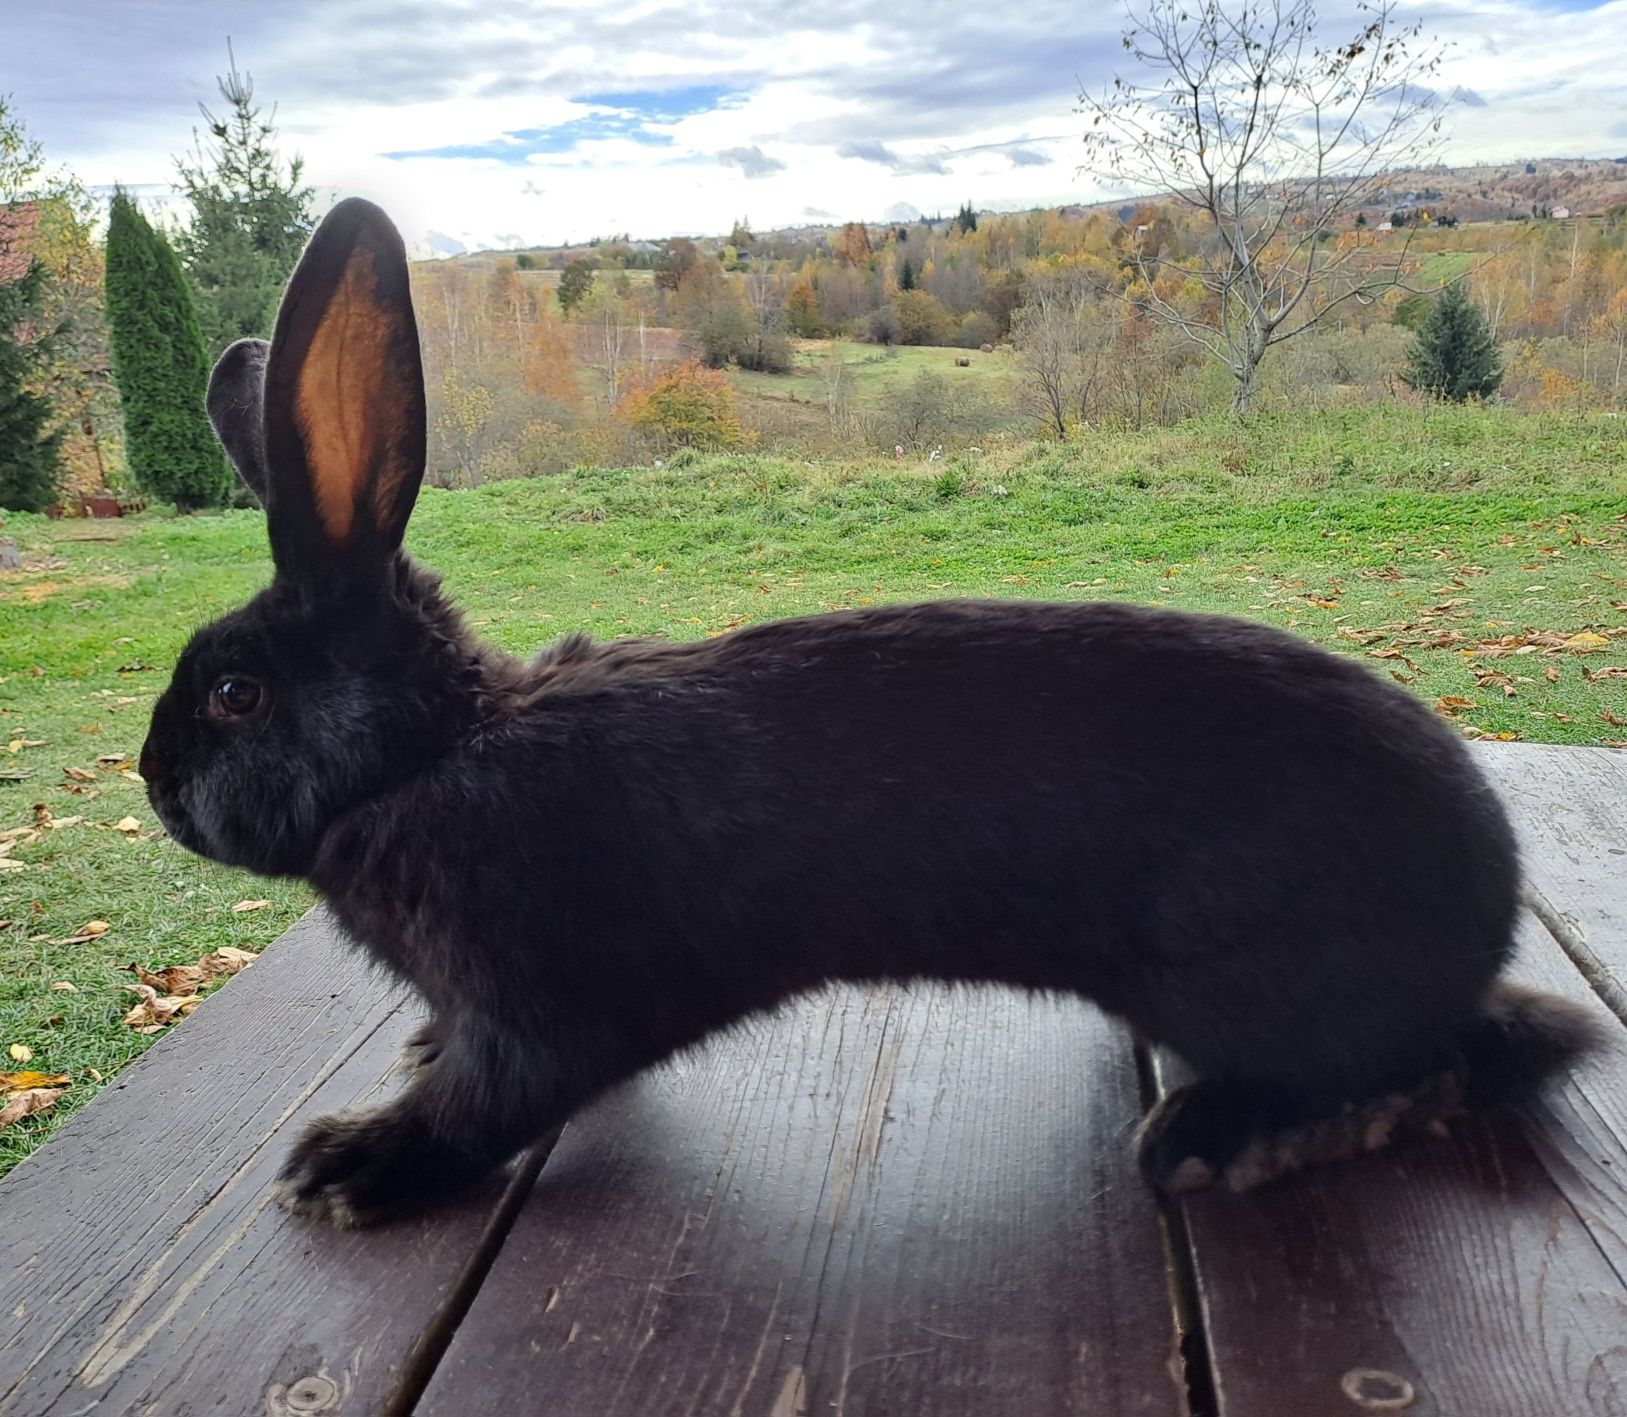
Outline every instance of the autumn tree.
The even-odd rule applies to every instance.
[[[1137,278],[1133,297],[1225,365],[1233,376],[1233,410],[1245,413],[1253,404],[1261,362],[1271,348],[1316,326],[1347,301],[1370,299],[1402,280],[1405,245],[1329,244],[1323,234],[1349,226],[1355,212],[1382,199],[1392,170],[1425,166],[1439,150],[1441,103],[1428,83],[1439,63],[1439,50],[1421,40],[1421,27],[1400,22],[1393,0],[1360,0],[1361,26],[1349,40],[1326,47],[1318,42],[1316,0],[1146,0],[1140,9],[1131,0],[1125,44],[1137,71],[1117,77],[1100,95],[1081,94],[1081,109],[1091,120],[1086,136],[1087,170],[1104,183],[1129,184],[1199,218],[1206,240],[1183,264],[1212,297],[1197,311],[1172,306],[1155,292],[1170,254],[1130,241],[1124,257]]]
[[[176,238],[176,250],[191,283],[206,347],[213,356],[237,338],[270,336],[282,291],[314,227],[312,189],[302,183],[303,163],[297,154],[285,163],[276,146],[275,106],[269,113],[255,104],[252,75],[238,71],[228,43],[229,73],[216,83],[227,110],[220,117],[200,103],[206,131],[194,134],[194,153],[175,162],[182,191],[192,211]]]
[[[844,264],[857,265],[868,262],[872,254],[872,247],[867,229],[862,222],[848,222],[840,229],[833,250],[836,259]]]
[[[908,289],[900,291],[891,303],[894,336],[897,343],[909,345],[938,345],[950,342],[952,322],[937,300],[930,294],[922,290]]]
[[[1624,365],[1627,365],[1627,285],[1616,290],[1605,309],[1594,320],[1594,333],[1609,345],[1614,355],[1611,394],[1611,407],[1619,407],[1623,382]]]
[[[120,190],[113,196],[107,242],[107,303],[114,368],[122,402],[127,460],[134,478],[145,489],[187,511],[224,503],[232,482],[204,412],[204,401],[209,368],[189,289],[174,252],[161,233],[153,229],[132,199]]]
[[[655,269],[655,283],[660,290],[676,291],[684,275],[699,260],[698,251],[693,241],[682,237],[669,238],[662,244],[657,255]]]
[[[735,410],[733,390],[724,374],[707,368],[693,358],[668,368],[648,384],[630,392],[622,402],[620,414],[634,426],[655,437],[663,448],[731,449],[740,446],[747,440]]]
[[[747,336],[735,356],[741,367],[762,372],[783,373],[790,369],[792,360],[790,340],[786,332],[786,294],[781,280],[772,270],[769,262],[762,261],[742,278],[748,321]]]
[[[31,387],[49,401],[54,426],[62,428],[62,473],[74,485],[102,485],[109,473],[103,445],[117,442],[118,404],[112,377],[103,295],[104,277],[103,251],[93,232],[98,220],[97,206],[71,171],[48,166],[41,145],[30,137],[20,115],[0,95],[0,265],[9,245],[43,267],[37,309],[28,321],[35,334],[50,331],[49,340],[36,340]]]
[[[1062,441],[1085,419],[1105,351],[1096,332],[1105,324],[1094,309],[1087,284],[1081,277],[1056,276],[1032,283],[1027,301],[1014,313],[1012,331],[1020,376],[1019,399],[1022,409],[1054,438]]]
[[[786,298],[786,315],[788,327],[794,336],[806,339],[817,338],[824,333],[817,293],[811,280],[804,277],[794,283]]]
[[[527,392],[568,408],[575,408],[581,402],[581,391],[577,381],[577,362],[569,332],[546,307],[538,310],[524,357],[523,380]]]

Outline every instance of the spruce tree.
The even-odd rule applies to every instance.
[[[1424,320],[1407,352],[1407,364],[1400,377],[1413,389],[1448,401],[1463,402],[1472,397],[1488,398],[1499,388],[1503,375],[1500,351],[1481,310],[1470,298],[1464,282],[1458,281],[1446,286]]]
[[[177,253],[191,282],[206,348],[213,358],[239,337],[270,337],[281,293],[313,229],[311,188],[302,184],[302,160],[296,156],[285,165],[275,145],[275,113],[255,106],[252,75],[237,70],[229,48],[229,75],[216,81],[227,108],[221,117],[200,104],[208,135],[197,137],[191,158],[176,160],[181,186],[192,210],[188,223],[176,239]]]
[[[209,369],[189,290],[175,255],[162,234],[152,228],[133,201],[120,189],[113,197],[107,243],[107,305],[115,378],[121,394],[127,462],[137,482],[154,496],[173,502],[183,512],[224,502],[232,482],[206,418],[205,397]]]
[[[21,278],[0,282],[0,509],[41,512],[57,497],[60,429],[48,429],[52,413],[50,402],[32,386],[49,349],[49,338],[37,332],[43,297],[44,267],[35,259]]]

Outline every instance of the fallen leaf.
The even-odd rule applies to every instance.
[[[8,1049],[9,1055],[13,1061],[24,1063],[31,1061],[33,1057],[32,1049],[22,1044],[11,1044]]]
[[[80,927],[79,934],[87,938],[94,938],[106,933],[111,927],[109,922],[101,920],[90,920]]]
[[[76,815],[63,818],[55,818],[51,821],[50,825],[53,830],[60,830],[81,824],[84,820],[83,816]]]
[[[137,771],[130,769],[121,769],[119,773],[120,776],[136,784],[145,785],[145,780]]]
[[[52,982],[50,988],[55,991],[68,992],[78,992],[77,986],[69,981],[62,980]]]
[[[1600,717],[1612,727],[1627,728],[1627,717],[1623,717],[1609,710],[1601,710]]]
[[[232,913],[245,913],[269,907],[272,903],[270,900],[243,900],[238,902],[231,907]]]
[[[200,1000],[196,994],[180,995],[160,994],[154,986],[144,983],[122,988],[140,995],[140,1001],[128,1011],[123,1020],[126,1025],[143,1034],[157,1032],[193,1011]]]
[[[0,1092],[10,1092],[37,1088],[63,1086],[70,1082],[69,1075],[51,1074],[35,1071],[0,1072]]]
[[[199,963],[207,969],[213,969],[217,975],[232,975],[251,964],[259,957],[257,952],[226,946],[219,949],[204,957]]]
[[[142,824],[138,819],[132,816],[127,816],[113,824],[113,829],[122,833],[133,835],[142,832]]]
[[[1472,709],[1478,706],[1472,701],[1459,696],[1444,696],[1437,699],[1435,707],[1437,712],[1449,717],[1456,713]]]
[[[1558,682],[1560,677],[1559,671],[1550,665],[1545,671],[1545,678],[1547,682],[1554,683]],[[1584,676],[1587,672],[1584,667]]]
[[[166,995],[195,994],[207,981],[203,969],[196,965],[183,965],[171,966],[159,971],[150,971],[138,963],[132,963],[128,967],[142,983]]]
[[[1560,649],[1578,653],[1589,653],[1602,651],[1610,647],[1609,637],[1590,631],[1583,631],[1572,635],[1562,641]]]
[[[1501,688],[1506,697],[1515,697],[1517,692],[1513,680],[1506,674],[1494,671],[1479,674],[1476,681],[1479,688]]]
[[[98,756],[97,761],[99,765],[111,765],[124,766],[128,765],[128,761],[122,753],[106,753]]]
[[[51,827],[53,814],[45,803],[36,803],[33,807],[34,827],[43,830]]]
[[[1627,678],[1627,666],[1610,666],[1597,669],[1590,669],[1586,666],[1582,666],[1582,672],[1584,679],[1590,682],[1611,678]]]
[[[95,773],[72,766],[64,768],[64,773],[71,779],[78,782],[86,783],[95,781]]]
[[[85,1070],[89,1075],[93,1081],[99,1083],[103,1081],[103,1076],[100,1071],[93,1067],[87,1067]]]
[[[13,1094],[0,1109],[0,1128],[4,1128],[26,1117],[47,1110],[59,1099],[65,1089],[59,1088],[37,1088]]]

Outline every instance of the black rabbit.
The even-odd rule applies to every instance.
[[[1083,995],[1187,1060],[1199,1080],[1158,1106],[1142,1131],[1141,1162],[1155,1185],[1248,1185],[1309,1161],[1350,1153],[1538,1080],[1588,1042],[1586,1018],[1568,1006],[1497,981],[1510,952],[1519,878],[1515,844],[1500,804],[1453,733],[1394,684],[1286,634],[1249,623],[1121,605],[937,602],[767,623],[699,643],[564,641],[527,663],[480,644],[400,544],[425,465],[425,399],[404,249],[384,214],[354,199],[336,206],[315,235],[285,295],[273,341],[235,344],[213,372],[208,409],[237,468],[265,503],[276,578],[254,601],[196,634],[156,708],[141,763],[154,807],[176,841],[218,861],[312,881],[357,943],[420,991],[433,1010],[407,1088],[387,1105],[316,1121],[296,1144],[278,1185],[287,1205],[349,1225],[378,1219],[478,1181],[607,1088],[741,1018],[832,979],[985,981]]]

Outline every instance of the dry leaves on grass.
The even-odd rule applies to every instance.
[[[141,983],[123,987],[139,995],[141,1000],[128,1011],[123,1021],[138,1032],[153,1033],[189,1014],[201,1000],[201,992],[215,982],[238,972],[256,959],[257,953],[232,947],[224,947],[201,957],[195,964],[170,966],[154,972],[136,962],[128,966]]]
[[[1446,717],[1452,717],[1459,713],[1478,707],[1472,700],[1458,696],[1444,696],[1437,699],[1435,706],[1437,712]]]
[[[47,1110],[62,1096],[66,1089],[59,1087],[39,1087],[8,1094],[0,1108],[0,1130],[24,1118]]]

